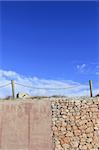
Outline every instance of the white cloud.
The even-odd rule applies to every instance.
[[[80,65],[75,66],[77,67],[78,70],[80,67]]]
[[[96,75],[99,75],[99,72],[96,72]]]
[[[88,63],[78,62],[75,64],[75,69],[77,73],[80,73],[86,75],[90,74],[91,75],[99,75],[99,63],[92,62]]]
[[[84,96],[84,95],[88,96],[89,94],[89,85],[80,84],[80,83],[72,81],[72,80],[61,81],[57,80],[52,80],[42,79],[35,77],[27,77],[19,74],[13,71],[10,71],[0,70],[0,85],[6,84],[10,82],[11,82],[12,79],[15,80],[16,83],[20,83],[24,85],[27,85],[32,87],[43,88],[44,88],[46,89],[41,89],[29,88],[25,87],[15,84],[15,91],[16,93],[21,92],[26,92],[33,96],[43,96],[58,95],[75,96]],[[5,97],[11,95],[11,85],[7,86],[9,87],[0,88],[0,97]],[[49,90],[47,89],[46,88],[66,88],[71,87],[74,86],[74,88],[66,89]],[[82,68],[86,66],[83,63]],[[76,86],[78,87],[75,87]]]
[[[82,65],[77,65],[76,67],[79,72],[83,73],[85,70],[86,64],[80,64]]]
[[[82,64],[81,67],[82,69],[86,67],[86,64]]]
[[[99,65],[98,65],[95,67],[99,69]]]

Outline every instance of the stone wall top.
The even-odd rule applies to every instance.
[[[99,101],[99,97],[91,97],[93,98],[84,96],[74,97],[60,96],[45,97],[41,97],[37,96],[37,97],[26,98],[22,99],[17,99],[13,100],[9,99],[9,100],[4,99],[0,99],[0,103],[4,102],[2,103],[7,102],[5,103],[9,102],[7,103],[11,102],[9,103],[16,103],[14,104],[18,103],[16,104],[20,103],[24,103],[28,102],[28,101],[32,103],[32,102],[41,101],[60,101],[60,102],[64,101],[67,102],[65,101],[69,102],[73,102],[77,103],[82,102],[80,103],[89,102],[93,102],[94,104],[94,101]]]

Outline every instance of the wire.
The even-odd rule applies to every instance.
[[[57,88],[44,88],[40,87],[40,88],[39,87],[35,87],[26,85],[19,83],[15,83],[15,84],[25,87],[35,89],[39,89],[51,90],[55,90],[68,89],[74,88],[80,86],[81,86],[81,84],[69,87]]]
[[[12,83],[7,83],[9,84],[1,85],[0,84],[0,88],[2,88],[6,87]]]

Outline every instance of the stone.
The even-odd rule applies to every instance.
[[[69,131],[67,131],[66,136],[71,137],[73,136],[73,133]]]
[[[78,129],[76,130],[74,130],[75,137],[76,136],[77,136],[81,135],[81,131]]]
[[[93,127],[88,127],[85,132],[88,133],[90,133],[94,131]]]
[[[58,148],[54,150],[98,150],[99,146],[99,99],[85,97],[69,98],[63,97],[59,99],[57,98],[56,98],[53,105],[55,109],[54,110],[54,114],[53,118],[58,118],[51,121],[55,123],[52,124],[58,128],[53,130],[55,138],[56,136],[58,140],[57,142],[56,140],[56,148]]]
[[[77,148],[79,144],[77,141],[74,141],[70,144],[72,144],[72,147]]]

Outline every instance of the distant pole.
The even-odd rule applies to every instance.
[[[90,92],[90,97],[94,96],[92,94],[92,80],[89,80]]]
[[[14,80],[11,80],[12,92],[12,98],[15,99],[15,85]]]

